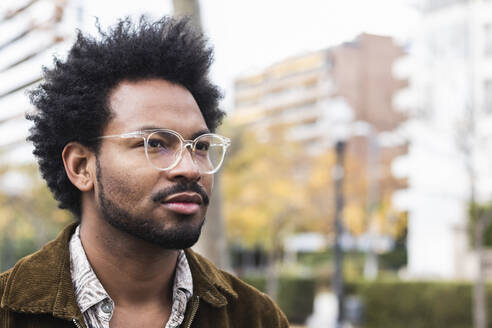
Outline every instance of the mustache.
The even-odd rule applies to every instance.
[[[202,198],[204,205],[209,205],[209,198],[205,190],[199,184],[195,182],[189,183],[180,183],[159,191],[157,192],[151,197],[154,202],[159,203],[168,197],[174,194],[185,192],[194,192],[199,194]]]

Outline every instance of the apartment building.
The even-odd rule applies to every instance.
[[[409,274],[413,277],[434,277],[454,279],[473,278],[476,272],[476,255],[470,247],[469,230],[469,204],[473,187],[475,201],[487,203],[492,195],[492,143],[492,48],[492,0],[428,0],[423,2],[422,13],[423,18],[417,35],[411,46],[410,56],[402,61],[399,68],[408,77],[410,86],[396,97],[396,103],[401,107],[407,108],[412,118],[408,123],[406,131],[411,142],[408,154],[403,161],[408,169],[409,189],[397,196],[397,202],[409,210],[409,234],[408,238],[409,260]],[[489,264],[489,276],[492,271]]]
[[[235,82],[235,109],[231,116],[232,124],[256,131],[258,136],[267,140],[273,127],[283,126],[287,127],[287,138],[303,143],[308,154],[315,155],[333,151],[334,143],[341,138],[347,141],[347,155],[359,162],[359,171],[351,176],[347,175],[345,179],[358,179],[362,176],[369,180],[365,196],[368,208],[376,206],[384,199],[390,199],[394,191],[406,188],[406,177],[396,177],[391,173],[394,160],[407,153],[408,143],[395,135],[399,127],[408,118],[393,105],[393,97],[397,91],[405,87],[407,82],[395,78],[393,74],[393,66],[404,54],[404,50],[389,37],[361,33],[355,40],[337,46],[289,58],[258,71],[238,78]]]

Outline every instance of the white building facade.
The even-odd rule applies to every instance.
[[[408,155],[395,165],[395,169],[405,167],[410,189],[395,196],[395,202],[409,211],[408,242],[408,271],[411,277],[434,278],[473,278],[476,272],[476,258],[470,246],[468,231],[468,211],[473,183],[475,187],[475,199],[479,202],[492,201],[492,0],[426,0],[423,5],[423,15],[421,28],[411,48],[409,57],[402,61],[397,69],[397,73],[409,76],[410,88],[401,92],[395,100],[402,107],[408,108],[413,118],[404,128],[404,132],[411,141]]]

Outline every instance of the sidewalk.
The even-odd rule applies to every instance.
[[[314,305],[314,313],[308,318],[307,322],[306,327],[313,328],[334,328],[338,311],[337,306],[337,301],[336,297],[332,292],[324,291],[319,293],[315,296]]]

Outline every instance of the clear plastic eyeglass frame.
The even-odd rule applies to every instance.
[[[202,134],[193,140],[186,140],[176,131],[169,129],[155,129],[151,130],[145,130],[113,135],[100,136],[95,139],[118,138],[143,138],[144,142],[145,152],[146,157],[149,164],[156,169],[162,171],[167,171],[176,167],[182,159],[184,149],[189,147],[194,164],[199,168],[200,173],[205,174],[214,174],[219,170],[224,160],[227,149],[231,143],[230,139],[226,137],[217,134],[211,133]],[[156,132],[166,132],[175,135],[180,141],[180,151],[174,162],[169,166],[165,168],[158,167],[152,163],[149,154],[148,147],[150,136]],[[216,138],[220,140],[220,144],[215,144],[214,146],[222,146],[222,157],[214,169],[205,172],[196,161],[195,156],[195,152],[197,141],[207,136]]]

